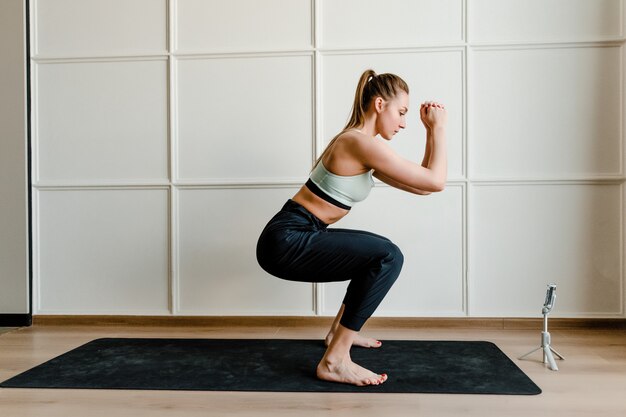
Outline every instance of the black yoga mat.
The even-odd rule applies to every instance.
[[[477,341],[384,341],[381,348],[352,348],[351,355],[353,361],[378,373],[386,373],[390,376],[384,385],[361,387],[318,380],[315,374],[316,366],[326,350],[322,340],[250,339],[163,339],[105,338],[95,340],[57,357],[0,384],[3,388],[64,388],[233,391],[328,392],[508,394],[530,395],[542,392],[494,343]]]

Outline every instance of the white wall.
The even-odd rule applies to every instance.
[[[380,316],[538,316],[548,282],[558,283],[559,299],[554,315],[573,317],[624,317],[624,49],[623,1],[523,0],[447,0],[443,1],[383,0],[32,0],[35,263],[35,314],[334,315],[346,284],[315,285],[282,281],[262,272],[255,259],[256,238],[268,220],[306,179],[312,162],[347,119],[358,75],[367,68],[400,74],[411,86],[412,117],[406,130],[398,134],[391,145],[405,157],[421,162],[425,136],[417,110],[421,101],[433,99],[446,103],[449,110],[449,182],[445,192],[421,198],[378,184],[367,201],[358,205],[336,227],[363,228],[389,236],[403,249],[406,259],[402,275],[376,314]]]
[[[27,159],[26,54],[25,6],[22,0],[7,0],[0,2],[0,88],[0,314],[28,314],[30,309],[29,304],[28,233]]]

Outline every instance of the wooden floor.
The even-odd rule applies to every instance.
[[[540,330],[446,329],[402,329],[366,327],[362,333],[383,339],[428,340],[486,340],[496,343],[544,392],[535,396],[458,395],[436,394],[279,393],[87,390],[0,389],[0,417],[34,416],[57,417],[138,416],[283,416],[368,416],[385,417],[408,416],[604,416],[626,416],[626,330],[551,330],[553,345],[567,360],[558,362],[560,369],[557,373],[548,369],[541,363],[541,354],[537,352],[530,360],[522,361],[515,359],[540,344]],[[0,382],[93,339],[104,337],[258,338],[323,338],[326,330],[320,326],[292,327],[192,327],[34,326],[0,334]]]

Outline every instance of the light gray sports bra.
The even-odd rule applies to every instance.
[[[334,174],[328,171],[321,160],[314,168],[306,185],[313,193],[330,202],[340,207],[348,210],[356,203],[364,200],[369,194],[375,183],[372,177],[372,171],[357,175],[351,176],[342,176]]]

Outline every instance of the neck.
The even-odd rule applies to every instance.
[[[362,126],[358,127],[358,128],[362,133],[373,137],[377,136],[379,132],[377,131],[376,126],[376,121],[375,117],[366,117],[366,118]]]

